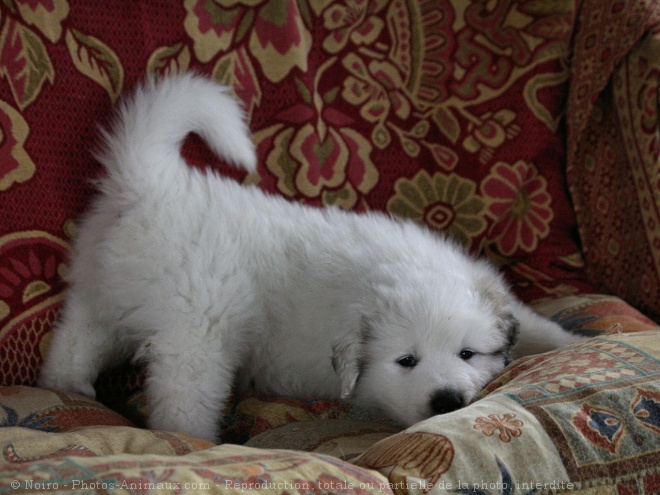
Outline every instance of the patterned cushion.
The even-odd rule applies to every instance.
[[[356,420],[332,420],[292,423],[255,437],[251,442],[261,447],[281,446],[302,447],[348,457],[366,447],[366,451],[354,461],[357,466],[378,470],[383,476],[352,468],[335,458],[290,451],[248,449],[232,445],[210,448],[210,444],[180,435],[136,429],[125,426],[62,428],[59,433],[49,434],[42,430],[61,423],[26,420],[30,409],[45,400],[55,404],[85,402],[76,397],[47,398],[52,392],[24,387],[3,388],[2,400],[14,423],[22,423],[29,428],[0,428],[0,440],[5,447],[0,470],[0,487],[29,480],[59,483],[61,491],[70,491],[74,480],[79,483],[167,483],[205,482],[217,487],[231,479],[232,487],[238,489],[286,486],[300,482],[330,491],[341,480],[355,482],[355,487],[375,492],[411,493],[433,487],[440,490],[510,493],[511,486],[522,492],[546,493],[563,489],[591,495],[606,493],[655,493],[660,473],[656,458],[660,453],[660,329],[653,331],[597,337],[548,354],[525,358],[514,363],[487,390],[484,397],[462,410],[430,419],[394,435],[383,426]],[[36,409],[50,411],[55,407],[47,404]]]
[[[538,312],[547,316],[560,323],[564,328],[585,336],[594,336],[605,333],[629,333],[655,329],[658,325],[652,320],[619,298],[611,296],[595,294],[576,296],[567,296],[562,298],[533,301],[530,305]]]
[[[167,436],[160,439],[148,431],[129,431],[84,429],[75,434],[54,435],[42,432],[14,428],[9,431],[0,431],[5,454],[0,461],[0,485],[3,489],[25,493],[40,493],[48,486],[48,493],[90,493],[94,492],[147,493],[329,493],[363,494],[367,492],[391,493],[387,481],[381,474],[361,469],[332,457],[292,451],[267,451],[232,445],[224,445],[178,456],[169,445]],[[144,446],[147,442],[160,448],[148,455],[137,456],[128,454],[106,455],[104,441],[118,436],[137,446]]]
[[[386,420],[381,421],[361,419],[326,419],[314,421],[294,422],[262,433],[245,442],[246,446],[270,449],[289,449],[320,453],[337,457],[342,459],[349,460],[364,452],[376,443],[398,432],[400,428]]]
[[[0,400],[3,411],[1,417],[0,425],[4,427],[21,427],[52,432],[64,432],[74,428],[88,426],[133,426],[131,422],[97,402],[93,400],[80,395],[52,390],[33,388],[22,386],[0,387]]]
[[[554,489],[591,493],[655,493],[660,474],[657,460],[660,450],[660,330],[601,337],[576,344],[567,349],[517,361],[490,389],[486,397],[459,411],[429,419],[378,443],[355,461],[357,465],[379,470],[393,483],[408,487],[415,483],[455,490],[460,489],[502,493],[539,491],[544,494]]]

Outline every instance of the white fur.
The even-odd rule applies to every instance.
[[[361,405],[384,412],[406,425],[468,403],[504,366],[516,337],[517,320],[522,324],[519,347],[525,354],[545,351],[578,339],[515,301],[494,269],[465,255],[459,247],[414,224],[371,213],[359,215],[332,208],[312,209],[185,165],[179,149],[188,132],[198,132],[221,157],[249,171],[256,170],[256,158],[240,108],[225,89],[199,76],[185,75],[147,83],[122,105],[112,131],[104,132],[105,146],[99,157],[108,174],[98,181],[101,193],[82,222],[72,255],[67,296],[39,384],[94,395],[93,384],[100,370],[133,354],[147,364],[147,391],[151,428],[180,431],[215,440],[222,407],[235,381],[275,394],[304,397],[351,398]],[[404,367],[397,362],[408,354],[417,361],[415,367]],[[477,353],[467,361],[459,356],[466,348]]]

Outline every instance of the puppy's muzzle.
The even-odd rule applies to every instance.
[[[461,408],[464,406],[463,398],[454,390],[441,390],[434,393],[431,398],[430,407],[433,415],[443,414],[451,412]]]

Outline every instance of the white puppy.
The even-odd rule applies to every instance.
[[[146,84],[121,106],[113,130],[104,133],[105,147],[99,158],[108,172],[98,183],[101,193],[80,226],[68,276],[70,286],[39,381],[41,385],[95,395],[93,385],[99,371],[133,354],[147,365],[146,391],[150,408],[149,426],[216,440],[221,409],[235,381],[273,394],[323,398],[352,398],[360,405],[386,413],[405,425],[464,406],[516,355],[545,351],[578,340],[557,325],[533,313],[514,299],[496,271],[484,262],[474,260],[456,246],[420,226],[374,213],[359,215],[335,209],[312,209],[185,165],[179,148],[189,132],[199,133],[220,156],[249,171],[256,170],[256,156],[240,108],[225,89],[200,76],[184,75]]]

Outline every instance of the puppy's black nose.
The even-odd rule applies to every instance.
[[[441,390],[432,395],[430,405],[434,414],[443,414],[451,412],[461,408],[464,404],[462,399],[458,393],[452,390]]]

